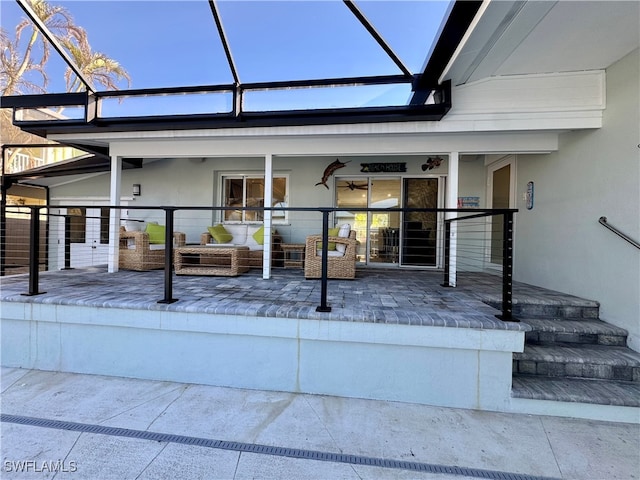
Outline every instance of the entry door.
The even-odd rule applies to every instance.
[[[488,207],[493,209],[514,208],[515,202],[515,159],[512,155],[494,164],[489,166],[489,174],[488,183],[490,195],[488,199],[489,203]],[[503,245],[503,216],[499,215],[490,217],[489,234],[489,242],[488,255],[490,264],[497,265],[502,265]]]
[[[71,217],[71,230],[70,234],[71,248],[71,267],[84,267],[94,265],[106,264],[108,260],[109,228],[109,208],[96,206],[97,207],[77,208],[71,208],[66,211]]]

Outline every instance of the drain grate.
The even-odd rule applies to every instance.
[[[106,426],[4,414],[0,414],[0,422],[95,434],[122,437],[203,447],[259,454],[359,465],[433,473],[446,474],[494,480],[555,480],[548,477],[533,476],[524,474],[451,466],[415,462],[309,450],[219,440],[163,433]]]

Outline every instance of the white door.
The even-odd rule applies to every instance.
[[[515,169],[516,167],[515,156],[510,155],[488,166],[488,191],[487,204],[488,208],[499,209],[515,208],[516,200],[515,184],[516,174]],[[497,215],[489,218],[488,233],[489,238],[488,243],[487,254],[489,265],[496,266],[502,266],[503,242],[503,215]]]
[[[66,213],[70,216],[70,227],[71,225],[70,237],[71,267],[84,267],[88,266],[106,264],[108,260],[109,230],[109,208],[97,206],[78,208],[69,208]]]

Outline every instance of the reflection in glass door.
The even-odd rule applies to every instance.
[[[436,253],[438,217],[438,212],[406,212],[404,219],[402,261],[403,265],[430,266],[435,266],[437,257]],[[425,208],[434,209],[438,207],[439,193],[438,188],[439,178],[406,178],[404,182],[404,208]]]
[[[401,183],[400,178],[341,177],[336,179],[336,187],[337,195],[336,204],[341,210],[336,213],[336,224],[349,223],[357,233],[358,245],[357,257],[359,262],[383,264],[399,264],[399,246],[400,212],[386,212],[385,209],[400,207],[401,189]],[[380,211],[366,212],[350,212],[348,208],[368,208],[380,208]]]

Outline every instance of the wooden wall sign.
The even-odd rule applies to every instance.
[[[361,163],[361,172],[374,173],[390,173],[407,172],[406,163],[401,162],[399,163]]]

